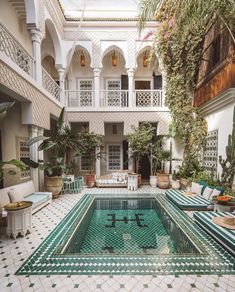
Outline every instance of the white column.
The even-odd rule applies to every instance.
[[[99,68],[95,68],[93,69],[94,75],[94,97],[95,107],[98,108],[100,107],[100,77],[101,69]]]
[[[39,186],[39,191],[44,191],[44,172],[43,170],[39,170],[38,174]],[[44,152],[42,151],[38,151],[38,160],[43,160],[44,158]],[[44,132],[44,129],[42,128],[38,128],[38,136],[43,136]],[[39,146],[38,144],[37,147]]]
[[[36,143],[30,146],[30,159],[36,162],[38,162],[38,144]],[[31,168],[31,179],[33,180],[36,192],[37,190],[38,192],[38,168]],[[33,138],[38,136],[38,127],[33,125],[31,125],[30,128],[30,138]]]
[[[135,107],[135,103],[134,88],[134,70],[135,69],[131,68],[127,70],[128,76],[128,83],[129,99],[129,107],[132,108],[130,107]]]
[[[128,144],[128,170],[129,170],[133,172],[134,172],[135,165],[134,164],[134,159],[130,156],[132,156],[132,151],[130,146]]]
[[[59,68],[56,70],[58,70],[60,85],[61,92],[60,93],[60,102],[65,106],[67,104],[65,100],[65,78],[64,74],[65,70],[64,68]]]
[[[42,84],[42,76],[41,57],[41,45],[42,35],[39,29],[31,29],[31,36],[33,47],[33,56],[35,60],[34,73],[35,79],[38,83]]]
[[[100,176],[101,168],[101,159],[96,159],[95,167],[96,169],[96,176]],[[100,151],[100,147],[96,147],[96,153],[97,155]]]

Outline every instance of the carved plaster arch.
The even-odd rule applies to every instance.
[[[51,38],[53,42],[55,53],[55,64],[62,64],[62,54],[61,43],[59,35],[57,32],[56,28],[53,22],[50,18],[46,18],[48,19],[45,19],[45,25],[47,28],[50,34]]]
[[[76,45],[74,50],[72,58],[73,58],[76,51],[77,50],[84,50],[86,56],[87,54],[88,58],[88,59],[90,63],[89,66],[92,67],[92,49],[89,42],[87,45],[87,42],[78,42],[80,43]],[[74,49],[72,48],[70,49],[69,49],[66,55],[66,62],[68,63],[70,54],[72,53],[72,49]],[[72,64],[67,64],[68,67],[70,67],[70,65]]]
[[[114,45],[110,45],[105,48],[104,46],[103,49],[101,52],[101,68],[102,66],[102,61],[106,54],[112,51],[113,50],[117,50],[123,57],[126,65],[127,63],[127,54],[123,48],[117,44],[112,44]]]

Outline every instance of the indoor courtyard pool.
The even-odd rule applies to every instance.
[[[117,274],[209,274],[217,273],[226,274],[235,272],[234,258],[200,228],[182,211],[176,207],[163,195],[151,196],[147,194],[136,197],[128,195],[116,196],[86,194],[51,233],[33,254],[21,267],[16,274]]]

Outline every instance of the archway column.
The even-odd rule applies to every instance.
[[[41,48],[42,34],[40,30],[36,29],[31,29],[30,32],[31,32],[31,36],[33,47],[33,56],[35,61],[34,72],[34,77],[36,81],[40,84],[42,84],[42,75],[41,56]]]
[[[94,75],[94,104],[95,108],[99,108],[100,106],[100,77],[101,69],[99,68],[95,68],[93,69]]]
[[[39,170],[38,173],[39,187],[39,191],[44,191],[44,170]],[[43,160],[44,158],[44,152],[42,151],[38,151],[38,160]],[[44,132],[44,129],[39,127],[38,130],[38,136],[43,136]]]
[[[60,88],[60,102],[65,106],[67,103],[65,99],[66,98],[65,93],[65,68],[59,68],[57,69],[58,71],[59,76]]]
[[[100,176],[101,170],[101,159],[96,158],[95,168],[96,172],[96,176]],[[96,147],[95,152],[96,150],[96,152],[97,157],[99,152],[100,154],[100,147]]]
[[[135,103],[134,86],[134,70],[135,69],[131,68],[127,70],[128,76],[128,83],[129,99],[129,106],[130,108],[135,107]]]

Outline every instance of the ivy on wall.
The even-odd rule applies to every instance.
[[[233,40],[234,40],[235,14],[235,6],[233,0],[165,0],[142,0],[140,3],[139,21],[140,29],[144,26],[144,22],[154,17],[161,24],[155,34],[153,50],[157,50],[162,60],[163,66],[166,76],[166,103],[170,110],[176,125],[178,135],[181,137],[184,148],[182,171],[182,175],[187,177],[199,167],[199,162],[207,131],[207,127],[206,122],[200,113],[198,109],[193,107],[192,103],[194,91],[197,79],[199,67],[202,55],[204,37],[208,29],[217,21],[221,21],[228,29]]]

